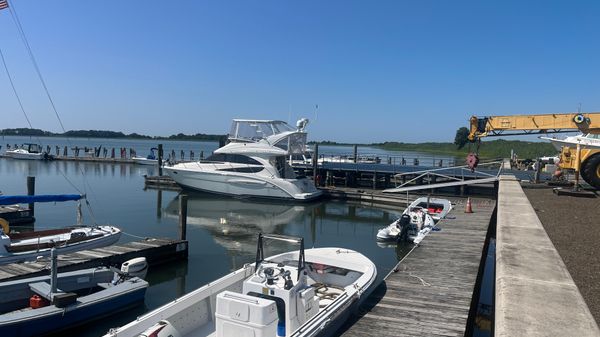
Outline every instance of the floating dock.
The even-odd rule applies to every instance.
[[[385,279],[383,285],[362,305],[366,313],[342,335],[351,337],[374,336],[464,336],[471,313],[472,302],[477,296],[477,281],[489,225],[496,205],[486,201],[478,201],[476,198],[473,202],[474,213],[464,213],[464,208],[457,207],[444,219],[438,225],[442,230],[430,233],[421,244],[408,254]],[[378,296],[377,292],[384,292]]]
[[[120,264],[130,259],[138,257],[145,257],[150,267],[164,263],[187,258],[188,254],[188,242],[184,240],[160,239],[148,238],[143,240],[131,242],[67,254],[59,255],[58,262],[58,268],[59,272],[64,272],[101,266],[120,266]],[[44,275],[48,274],[49,259],[44,259],[44,261],[38,262],[9,264],[0,266],[0,282]]]

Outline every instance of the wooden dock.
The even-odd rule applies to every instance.
[[[120,266],[120,264],[130,259],[138,257],[145,257],[150,267],[175,260],[182,259],[186,259],[188,255],[188,242],[184,240],[160,239],[148,238],[143,240],[131,242],[67,254],[59,255],[58,262],[58,268],[59,272],[64,272],[101,266]],[[44,275],[48,274],[49,259],[47,258],[40,262],[7,264],[0,266],[0,282]]]
[[[474,315],[472,301],[477,300],[477,283],[483,255],[486,237],[495,204],[488,201],[473,200],[474,213],[464,213],[464,208],[457,207],[447,217],[438,224],[441,230],[428,235],[421,244],[407,255],[385,279],[381,286],[364,302],[360,312],[362,316],[342,334],[347,337],[378,336],[464,336],[469,330],[470,317]]]

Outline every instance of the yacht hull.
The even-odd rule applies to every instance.
[[[5,156],[15,159],[34,160],[43,160],[44,158],[44,154],[42,153],[31,153],[19,151],[10,151],[10,150],[5,152]]]
[[[204,192],[242,197],[246,197],[276,199],[284,199],[302,201],[307,201],[315,199],[321,196],[322,192],[313,188],[310,189],[312,182],[306,179],[287,179],[271,178],[254,174],[248,174],[232,172],[216,172],[193,170],[188,170],[176,167],[165,167],[165,172],[179,184],[184,187]]]

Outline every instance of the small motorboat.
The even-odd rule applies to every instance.
[[[11,149],[5,151],[5,156],[10,158],[17,159],[37,160],[52,159],[47,153],[43,152],[39,144],[33,144],[27,143],[18,148]]]
[[[451,201],[444,199],[421,197],[411,203],[399,218],[386,227],[379,230],[377,234],[377,241],[410,240],[417,244],[421,242],[425,236],[431,232],[435,226],[436,222],[445,217],[452,208]]]
[[[154,152],[159,150],[156,148],[151,148],[149,154],[145,157],[140,157],[136,156],[132,157],[133,162],[136,164],[145,165],[158,165],[158,159],[155,154],[156,153]]]
[[[145,258],[137,258],[123,263],[120,270],[113,268],[94,268],[63,273],[56,273],[56,259],[54,254],[51,275],[4,282],[0,282],[0,336],[38,336],[65,329],[127,309],[143,301],[148,284],[144,279],[147,269],[147,264]]]
[[[452,209],[452,205],[450,201],[446,199],[425,197],[418,198],[409,205],[407,209],[413,209],[419,207],[427,210],[429,215],[436,221],[444,218]]]
[[[435,225],[433,217],[429,214],[427,209],[423,209],[419,207],[415,207],[409,211],[405,211],[398,219],[386,227],[379,230],[377,234],[377,240],[380,241],[403,240],[410,240],[417,244],[421,242],[424,237],[432,230]]]
[[[102,225],[98,226],[85,226],[17,233],[5,232],[6,226],[2,226],[3,230],[0,234],[0,265],[34,260],[40,256],[49,256],[52,248],[56,248],[60,254],[102,247],[114,244],[119,240],[121,233],[120,229],[116,227],[108,225]]]
[[[256,261],[217,280],[195,290],[140,317],[124,326],[110,330],[105,336],[115,337],[152,336],[219,336],[269,336],[325,336],[335,332],[355,309],[376,278],[376,267],[367,257],[355,251],[341,248],[316,248],[304,250],[304,239],[286,236],[259,234]],[[265,258],[263,248],[264,239],[299,244],[301,249]]]

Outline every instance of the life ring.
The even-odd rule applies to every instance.
[[[584,115],[582,114],[578,114],[573,117],[573,121],[577,124],[581,124],[581,123],[585,122],[586,119]]]
[[[0,227],[1,227],[4,234],[8,234],[10,230],[9,223],[8,221],[2,218],[0,218]]]

